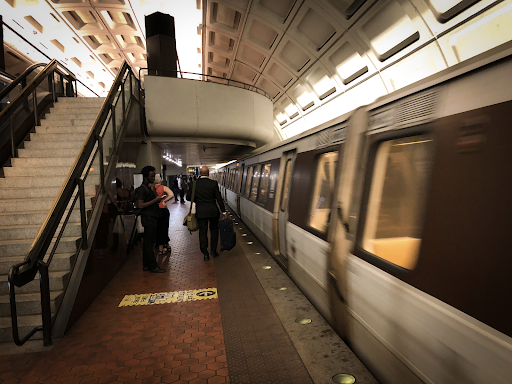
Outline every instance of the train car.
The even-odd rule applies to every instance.
[[[263,152],[240,160],[224,168],[223,189],[227,202],[323,315],[382,383],[510,383],[512,379],[512,307],[510,303],[512,259],[511,255],[512,181],[512,48],[510,44],[450,68],[420,82],[396,92]]]

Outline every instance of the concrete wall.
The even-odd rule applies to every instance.
[[[188,137],[239,140],[241,144],[249,142],[254,143],[258,146],[264,145],[273,139],[274,135],[272,102],[266,97],[255,92],[215,83],[192,80],[150,76],[145,76],[146,115],[149,135],[158,136]]]
[[[146,140],[146,142],[140,145],[139,151],[136,164],[136,169],[135,173],[139,173],[142,168],[147,165],[151,165],[156,168],[156,173],[162,173],[162,151],[160,147],[155,143],[151,142],[150,140]]]

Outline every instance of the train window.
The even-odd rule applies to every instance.
[[[252,166],[248,168],[247,173],[246,183],[245,187],[245,191],[244,195],[247,197],[249,197],[250,193],[250,189],[252,176],[253,172],[253,166]]]
[[[238,173],[237,174],[238,178],[235,188],[236,186],[235,191],[237,194],[241,193],[242,178],[244,169],[244,165],[242,165],[241,168],[238,169]]]
[[[270,174],[271,164],[268,164],[264,165],[261,171],[261,179],[260,183],[258,199],[257,198],[258,203],[265,204],[267,199],[270,177],[269,179]]]
[[[249,198],[252,200],[256,201],[256,199],[258,191],[258,186],[260,178],[261,165],[258,165],[254,167],[252,183],[251,184],[251,190]]]
[[[386,141],[380,144],[377,150],[368,205],[362,245],[365,250],[402,268],[413,269],[416,265],[420,250],[422,225],[427,186],[427,179],[432,162],[432,139],[427,135],[417,135],[410,137]]]
[[[311,227],[321,232],[325,232],[328,226],[331,209],[334,187],[336,166],[338,161],[338,151],[321,154],[317,159],[316,174],[312,200],[309,213],[308,224]]]
[[[285,211],[289,194],[289,189],[291,178],[292,160],[288,159],[286,164],[285,171],[285,176],[281,200],[281,211]]]

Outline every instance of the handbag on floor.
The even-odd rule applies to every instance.
[[[191,199],[190,203],[190,207],[188,215],[184,218],[183,225],[188,227],[187,228],[190,232],[191,233],[198,230],[198,225],[197,220],[195,216],[195,213],[192,213],[192,207],[194,203],[195,192],[196,182],[194,181],[192,189]]]

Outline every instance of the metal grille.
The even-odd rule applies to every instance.
[[[396,128],[410,125],[417,125],[417,124],[432,120],[435,118],[437,110],[439,91],[435,89],[433,90],[429,90],[408,98],[398,104],[396,108],[395,123]]]
[[[330,131],[329,130],[325,130],[321,132],[320,132],[317,137],[317,142],[316,146],[319,147],[324,146],[329,144],[330,135]]]
[[[334,144],[340,143],[341,142],[345,140],[346,134],[346,130],[344,125],[343,127],[339,127],[333,128],[332,133],[331,143]]]

